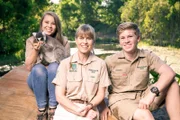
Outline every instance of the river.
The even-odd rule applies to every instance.
[[[107,45],[109,44],[100,44],[95,46],[97,47],[95,49],[94,47],[94,52],[96,55],[105,54],[109,54],[114,53],[117,51],[112,49],[114,49],[112,45],[112,44]],[[0,77],[7,73],[12,69],[17,66],[4,65],[2,66],[0,66]],[[70,50],[71,55],[75,53],[77,50],[77,49],[74,42],[70,42],[70,46],[72,46]],[[107,50],[107,49],[111,49],[112,50]],[[103,48],[105,49],[102,49]]]

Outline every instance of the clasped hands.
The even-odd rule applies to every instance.
[[[97,114],[97,112],[91,108],[90,108],[88,104],[87,106],[81,107],[76,111],[79,113],[79,116],[85,117],[89,119],[90,120],[94,120],[92,119],[96,118]]]

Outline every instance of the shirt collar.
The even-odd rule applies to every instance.
[[[142,50],[138,49],[138,53],[136,57],[137,58],[141,58],[145,57],[144,50]],[[125,56],[122,49],[118,54],[118,59],[125,59]]]
[[[71,63],[76,63],[83,64],[79,59],[78,52],[77,52],[71,56],[72,58]],[[84,65],[88,64],[96,60],[95,57],[95,55],[91,52],[86,62],[85,64],[84,62]]]

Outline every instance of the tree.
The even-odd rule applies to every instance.
[[[25,41],[21,40],[24,38],[23,34],[26,34],[26,31],[24,30],[28,29],[27,22],[27,24],[23,24],[28,20],[27,14],[28,16],[31,7],[31,3],[30,1],[18,0],[13,0],[9,1],[1,0],[0,3],[1,12],[0,19],[0,25],[1,27],[0,32],[1,30],[0,37],[1,35],[0,46],[1,48],[0,53],[7,54],[9,54],[15,51],[17,51],[21,49],[23,45],[22,43]]]
[[[173,5],[169,4],[169,1],[167,0],[137,0],[139,1],[133,0],[129,0],[131,1],[127,1],[123,7],[121,9],[122,12],[121,16],[121,20],[124,21],[130,21],[134,22],[138,24],[140,28],[142,33],[142,37],[145,39],[151,39],[152,43],[156,45],[163,45],[161,46],[170,45],[175,45],[180,38],[178,31],[180,30],[179,26],[178,28],[180,22],[178,21],[180,20],[179,15],[179,9],[175,9],[175,4]],[[179,2],[175,2],[178,4],[179,6]]]
[[[64,32],[65,30],[66,35],[68,35],[68,39],[71,36],[70,40],[74,38],[74,34],[72,35],[75,31],[78,26],[83,23],[91,24],[94,27],[98,17],[97,16],[97,11],[96,13],[99,3],[102,1],[100,0],[65,0],[67,1],[62,1],[60,5],[60,10],[62,23],[64,23],[63,26]]]
[[[120,14],[121,16],[121,11],[119,9],[125,4],[123,3],[127,0],[104,0],[104,4],[102,6],[101,4],[99,15],[100,13],[100,18],[102,22],[107,24],[115,28],[116,28],[119,23],[120,23],[121,19]]]

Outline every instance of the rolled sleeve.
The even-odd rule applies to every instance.
[[[53,79],[52,83],[58,86],[64,87],[65,88],[66,87],[67,79],[66,80],[67,76],[67,65],[65,60],[63,60],[59,66],[57,72],[56,77]]]
[[[103,60],[102,65],[100,77],[100,82],[99,86],[102,87],[108,87],[110,84],[111,86],[111,84],[108,74],[106,64]]]
[[[26,49],[25,56],[26,58],[31,55],[31,53],[33,49],[33,44],[32,40],[33,42],[33,37],[31,37],[27,39],[26,42]]]
[[[149,64],[150,67],[150,70],[156,71],[157,72],[161,66],[165,64],[164,61],[161,60],[158,56],[151,52],[150,53],[148,56],[150,58],[148,59],[149,61],[150,66]]]

